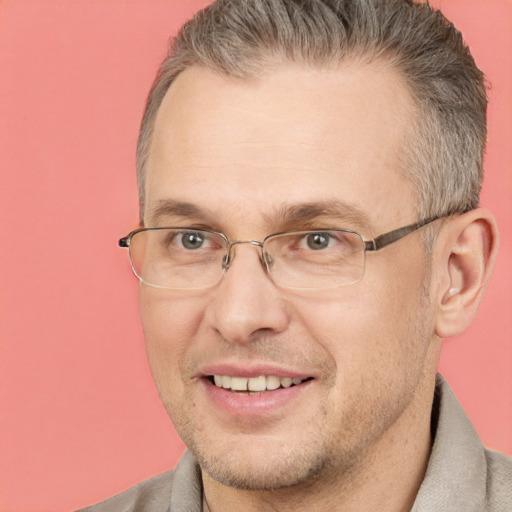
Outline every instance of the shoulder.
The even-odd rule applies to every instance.
[[[433,443],[427,468],[413,508],[413,512],[430,512],[434,511],[453,512],[512,512],[512,459],[506,455],[486,449],[468,417],[447,383],[438,375],[432,410],[432,425]]]
[[[488,510],[505,511],[512,510],[512,458],[500,453],[486,449],[485,454],[487,465],[487,492]]]
[[[190,512],[201,512],[203,495],[201,471],[199,466],[191,454],[187,450],[180,459],[175,469],[158,475],[144,481],[111,498],[92,506],[81,509],[75,512],[167,512],[171,511]]]
[[[143,510],[146,512],[159,512],[168,510],[174,476],[174,470],[170,470],[141,482],[125,491],[95,505],[81,509],[75,512],[134,512]]]

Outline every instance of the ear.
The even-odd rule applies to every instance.
[[[464,214],[448,219],[438,234],[433,262],[436,279],[436,303],[437,307],[436,334],[442,338],[452,337],[465,331],[473,321],[484,293],[498,251],[498,234],[496,222],[492,214],[484,208],[478,208]]]

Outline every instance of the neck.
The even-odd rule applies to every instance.
[[[302,483],[293,487],[267,491],[249,491],[232,488],[219,483],[203,472],[203,480],[205,496],[210,512],[234,512],[239,510],[265,512],[277,511],[281,512],[324,511],[342,510],[346,512],[359,512],[379,510],[379,512],[402,512],[410,511],[426,470],[431,446],[430,417],[435,384],[435,375],[428,379],[422,379],[416,390],[414,399],[402,415],[360,459],[349,471],[341,471],[333,466],[312,481]]]

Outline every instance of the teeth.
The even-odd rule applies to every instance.
[[[280,380],[278,377],[272,376],[268,376],[266,379],[266,386],[268,390],[274,390],[280,387]]]
[[[282,378],[280,381],[281,386],[285,388],[287,388],[291,386],[293,381],[293,379],[291,378]],[[301,380],[299,379],[298,379],[299,381]]]
[[[292,378],[286,377],[282,378],[275,376],[261,376],[249,378],[225,376],[213,375],[215,386],[236,391],[262,392],[266,390],[274,390],[280,387],[287,388],[301,383],[304,380],[300,378]]]
[[[246,391],[247,389],[248,383],[248,379],[239,377],[231,377],[231,389],[235,391]]]
[[[227,389],[231,389],[231,377],[227,376],[222,376],[222,387]]]
[[[264,376],[258,376],[260,377],[256,377],[248,379],[248,390],[253,391],[264,391],[266,388],[266,377]]]

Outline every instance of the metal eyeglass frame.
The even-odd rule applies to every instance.
[[[331,228],[324,228],[306,231],[317,232],[332,230],[341,231],[357,234],[362,239],[364,252],[371,251],[377,251],[400,240],[409,234],[446,216],[442,215],[426,219],[417,223],[398,228],[386,233],[382,234],[371,240],[365,240],[360,233],[350,230]],[[259,247],[263,250],[264,243],[269,238],[280,235],[292,234],[295,231],[278,233],[267,236],[263,241],[245,240],[237,240],[231,241],[225,234],[209,230],[201,229],[197,230],[213,233],[222,237],[227,242],[226,255],[223,261],[222,266],[224,272],[228,269],[232,261],[232,249],[234,245],[246,243]],[[143,231],[153,231],[167,229],[182,229],[193,230],[193,228],[173,227],[161,227],[147,228],[143,227],[134,230],[124,237],[119,240],[118,245],[123,248],[129,248],[134,235]],[[270,269],[271,263],[262,253],[262,258],[268,273],[271,277]],[[149,285],[156,287],[161,288],[157,285]],[[141,279],[136,273],[137,278]]]

